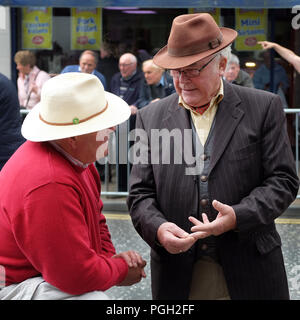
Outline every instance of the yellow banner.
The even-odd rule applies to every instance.
[[[101,23],[101,14],[102,12],[100,8],[71,8],[72,15],[71,38],[71,50],[84,50],[88,49],[93,50],[99,50],[100,48],[102,32]]]
[[[188,11],[188,13],[196,13],[205,12],[211,14],[218,25],[220,25],[220,8],[189,8]]]
[[[235,19],[236,23],[236,31],[238,32],[238,36],[235,42],[235,49],[238,51],[252,51],[261,50],[261,45],[257,44],[258,41],[263,41],[267,39],[268,27],[268,10],[266,9],[249,10],[243,9],[236,9]]]
[[[22,49],[52,49],[52,8],[44,7],[27,7],[22,9]]]

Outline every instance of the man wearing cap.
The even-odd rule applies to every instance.
[[[0,173],[0,264],[2,272],[1,277],[5,279],[4,287],[0,287],[0,299],[50,300],[79,299],[108,299],[104,291],[115,285],[131,285],[141,280],[145,275],[144,270],[145,262],[137,252],[131,251],[116,254],[102,210],[102,202],[100,198],[100,179],[93,163],[97,158],[107,154],[107,142],[109,133],[113,131],[115,126],[127,120],[130,115],[130,109],[124,101],[111,93],[105,92],[102,84],[96,76],[83,73],[66,73],[50,79],[43,88],[40,103],[33,108],[22,125],[22,134],[27,140],[14,154]]]
[[[294,161],[289,142],[280,98],[276,95],[255,89],[234,85],[222,80],[230,50],[230,45],[237,36],[237,32],[227,28],[219,28],[208,13],[178,16],[174,19],[167,45],[154,56],[154,64],[171,71],[177,93],[155,102],[139,111],[136,124],[138,152],[145,154],[134,165],[131,174],[128,204],[133,223],[140,235],[151,247],[151,274],[153,299],[289,299],[289,294],[281,247],[280,237],[275,227],[274,220],[283,213],[296,196],[299,184]],[[155,139],[158,131],[161,139]]]

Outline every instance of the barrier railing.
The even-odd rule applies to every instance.
[[[113,164],[109,163],[108,158],[102,159],[102,171],[104,167],[104,175],[102,175],[102,190],[101,194],[104,196],[116,197],[126,197],[128,194],[128,183],[130,171],[130,164],[127,156],[126,173],[127,173],[127,191],[118,191],[118,181],[121,179],[120,174],[120,165],[119,160],[120,156],[119,152],[120,148],[119,134],[120,126],[117,126],[114,145],[114,160],[115,160]],[[292,108],[294,109],[284,109],[285,114],[291,114],[295,115],[293,123],[294,131],[294,138],[295,142],[293,148],[294,150],[296,169],[299,175],[299,119],[300,109]],[[124,129],[127,130],[127,155],[130,147],[128,136],[129,132],[129,126],[127,120],[127,124]],[[27,114],[28,110],[23,109],[19,111],[24,118]],[[300,199],[300,195],[298,194],[296,199]],[[124,142],[124,140],[121,141]]]

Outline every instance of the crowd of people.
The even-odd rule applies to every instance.
[[[109,134],[127,124],[125,130],[136,128],[145,133],[143,144],[147,148],[146,161],[133,163],[129,179],[121,169],[120,191],[129,189],[127,204],[133,225],[140,236],[151,247],[151,285],[153,299],[186,300],[289,299],[288,284],[281,247],[281,240],[274,222],[294,200],[298,192],[299,182],[293,155],[287,134],[283,100],[279,96],[279,88],[285,94],[288,84],[283,75],[273,80],[276,91],[270,87],[270,64],[266,61],[253,79],[240,67],[239,58],[231,53],[231,46],[237,36],[236,30],[218,26],[212,16],[206,13],[180,15],[173,20],[167,44],[152,57],[146,56],[140,67],[136,56],[128,51],[116,59],[105,49],[99,58],[93,51],[87,50],[81,54],[78,65],[66,66],[59,74],[52,77],[37,67],[32,52],[18,51],[15,60],[19,72],[17,93],[11,81],[0,74],[0,170],[0,265],[5,271],[5,286],[0,287],[0,300],[23,299],[49,299],[53,300],[88,299],[102,300],[110,298],[104,292],[112,286],[129,286],[139,282],[146,276],[144,269],[146,264],[140,253],[133,250],[117,253],[102,212],[101,181],[94,164],[101,157],[108,156]],[[163,139],[158,141],[158,145],[151,144],[153,129],[180,132],[185,151],[191,151],[191,159],[186,152],[178,154],[178,141],[171,140],[168,146],[173,157],[169,163],[152,163],[152,156],[157,153],[162,160],[166,150]],[[263,49],[273,48],[298,70],[300,58],[289,50],[270,42],[261,42]],[[22,123],[19,114],[20,106],[31,110]],[[118,67],[118,72],[112,73],[112,64]]]

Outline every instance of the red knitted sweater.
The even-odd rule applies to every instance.
[[[120,258],[112,258],[115,252],[104,216],[101,212],[103,204],[100,198],[100,180],[94,164],[85,169],[74,165],[47,143],[35,143],[27,141],[15,153],[0,173],[0,265],[5,267],[6,285],[20,282],[28,278],[40,275],[48,282],[63,291],[72,294],[82,294],[86,292],[97,290],[105,290],[121,282],[125,277],[128,271],[126,261]]]

